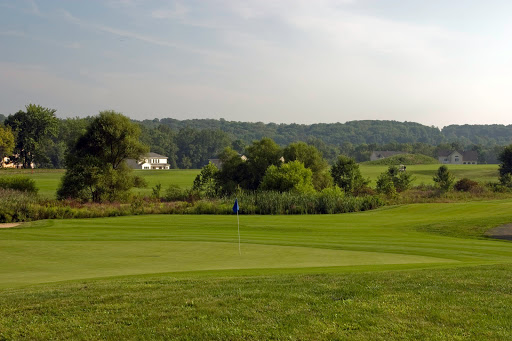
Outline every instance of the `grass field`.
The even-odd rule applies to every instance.
[[[185,188],[191,187],[194,180],[199,171],[200,170],[184,170],[174,169],[166,171],[158,170],[139,170],[135,171],[135,175],[140,175],[147,180],[148,184],[147,188],[133,190],[139,193],[151,194],[154,186],[159,183],[162,184],[164,190],[172,184]],[[55,194],[65,170],[37,169],[33,171],[29,170],[0,170],[0,176],[6,176],[23,175],[34,179],[39,190],[39,194],[43,197],[48,198],[54,198]]]
[[[448,169],[452,172],[457,180],[463,178],[469,178],[475,181],[482,182],[497,181],[498,175],[498,165],[447,165]],[[414,177],[413,185],[426,184],[433,184],[433,177],[438,168],[442,165],[439,164],[435,164],[431,165],[411,165],[407,166],[407,171],[411,173]],[[375,186],[377,177],[383,172],[387,170],[389,166],[360,165],[360,169],[363,176],[371,179],[371,186]]]
[[[148,183],[148,187],[144,189],[134,189],[140,193],[151,194],[151,188],[160,182],[164,191],[170,184],[175,184],[183,188],[191,187],[194,179],[200,170],[171,170],[167,171],[153,170],[139,170],[135,173],[144,177]],[[35,180],[41,196],[48,198],[53,198],[61,178],[65,170],[50,170],[38,169],[33,172],[30,170],[0,170],[0,176],[7,176],[17,174],[22,174],[31,177]],[[475,181],[484,182],[497,181],[498,175],[498,165],[449,165],[449,170],[452,171],[457,179],[467,177]],[[410,165],[406,169],[414,175],[414,185],[425,184],[433,184],[432,178],[440,165]],[[383,172],[387,170],[388,166],[383,166],[361,165],[360,168],[364,177],[369,177],[372,181],[370,185],[375,186],[377,177]]]
[[[75,220],[38,221],[17,228],[0,230],[0,339],[301,339],[408,340],[485,339],[512,339],[512,246],[511,242],[486,239],[482,234],[489,228],[512,222],[512,200],[447,204],[422,204],[398,206],[360,213],[316,216],[241,216],[242,254],[238,254],[235,216],[144,216]]]

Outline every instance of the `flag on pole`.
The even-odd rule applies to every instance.
[[[235,199],[235,202],[233,208],[233,213],[238,213],[239,209],[239,207],[237,199]]]
[[[241,255],[240,237],[239,217],[238,215],[239,209],[238,201],[236,198],[235,201],[233,208],[233,213],[236,213],[237,217],[238,230],[239,248],[239,255]]]

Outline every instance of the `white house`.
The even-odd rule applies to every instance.
[[[373,151],[370,156],[370,161],[374,161],[400,154],[406,154],[406,152],[398,151]]]
[[[468,151],[462,152],[456,151],[441,150],[438,154],[438,159],[440,163],[447,164],[477,164],[478,154],[476,151]]]
[[[151,152],[143,156],[142,156],[140,160],[131,159],[127,159],[126,162],[128,166],[134,169],[152,170],[157,169],[162,170],[166,170],[170,169],[170,165],[168,163],[168,157],[155,153]]]

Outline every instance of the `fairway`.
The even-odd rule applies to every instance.
[[[0,229],[0,287],[66,280],[123,275],[213,270],[229,270],[287,268],[338,267],[341,272],[344,266],[392,265],[431,266],[449,263],[453,265],[510,262],[512,258],[512,244],[505,241],[459,238],[458,236],[479,237],[486,230],[512,221],[512,201],[495,201],[454,204],[430,204],[401,206],[354,214],[302,216],[241,216],[242,255],[238,255],[236,220],[233,216],[200,216],[162,215],[91,219],[42,221],[25,224],[20,228]]]
[[[73,220],[54,220],[32,222],[14,228],[0,229],[0,339],[69,340],[115,339],[244,340],[280,339],[302,340],[309,339],[388,340],[511,339],[512,242],[485,238],[484,234],[488,229],[512,222],[512,200],[445,204],[419,204],[388,207],[368,212],[334,215],[270,216],[240,215],[242,255],[238,254],[236,216],[157,215]]]

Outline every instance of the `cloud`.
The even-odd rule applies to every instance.
[[[168,9],[162,9],[154,10],[150,13],[153,18],[160,19],[181,19],[185,17],[189,11],[187,7],[180,3],[176,3],[174,7],[175,8],[170,10]]]

